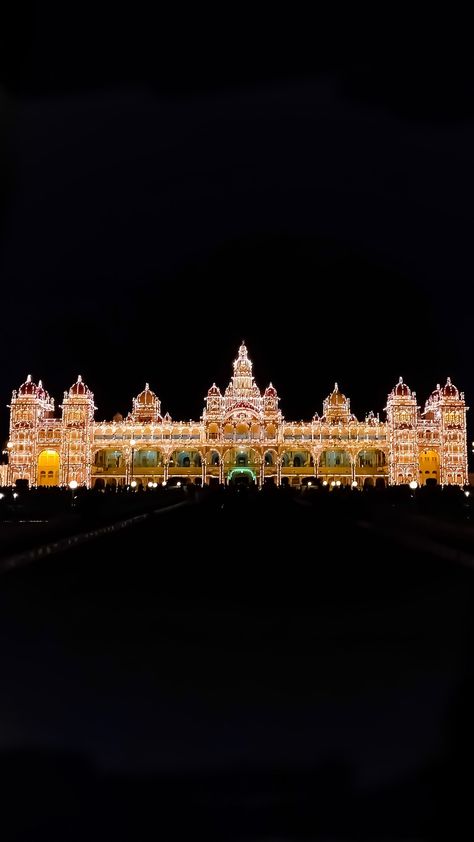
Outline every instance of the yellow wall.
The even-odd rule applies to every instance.
[[[439,456],[436,450],[424,450],[420,452],[419,459],[419,479],[420,485],[426,484],[426,479],[436,479],[436,482],[439,483]]]
[[[59,473],[60,461],[58,451],[47,449],[49,450],[44,450],[39,454],[38,461],[37,484],[43,486],[55,486],[59,485]]]

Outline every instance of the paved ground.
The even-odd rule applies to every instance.
[[[324,817],[329,828],[328,807],[347,799],[388,798],[401,786],[404,798],[415,787],[419,808],[397,799],[399,816],[385,814],[386,828],[402,829],[404,820],[442,826],[447,814],[434,800],[449,766],[472,740],[465,700],[470,698],[473,572],[379,539],[357,525],[357,518],[341,508],[316,509],[299,505],[281,495],[254,498],[239,493],[162,514],[128,530],[7,575],[0,580],[0,761],[6,778],[35,788],[38,778],[67,761],[101,776],[100,803],[105,804],[104,787],[122,777],[124,801],[132,791],[146,792],[152,780],[185,782],[212,781],[202,798],[223,810],[214,782],[229,781],[224,800],[240,818],[247,813],[252,828],[277,834],[270,818],[289,787],[305,794],[296,816],[319,804],[308,820]],[[237,835],[245,839],[249,827],[231,821]],[[231,787],[247,792],[244,810]],[[295,819],[286,832],[303,832]],[[285,782],[275,782],[272,770],[280,770]],[[333,820],[340,823],[342,812],[337,808]]]

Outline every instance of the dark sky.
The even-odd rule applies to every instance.
[[[225,388],[240,339],[245,337],[260,387],[272,380],[279,390],[286,418],[310,418],[337,379],[359,416],[371,409],[382,412],[386,395],[401,373],[423,402],[432,388],[449,374],[470,401],[474,392],[471,331],[473,149],[472,72],[459,55],[432,54],[421,61],[406,53],[372,56],[312,39],[302,20],[261,32],[222,18],[218,39],[201,16],[183,31],[177,21],[148,22],[138,6],[125,17],[70,8],[61,14],[47,3],[40,14],[23,21],[13,59],[4,60],[0,113],[2,208],[0,239],[2,298],[1,430],[6,431],[9,394],[31,371],[58,400],[80,371],[95,393],[99,419],[127,410],[147,379],[175,419],[200,416],[205,393],[213,380]]]

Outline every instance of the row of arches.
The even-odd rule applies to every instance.
[[[115,449],[100,449],[94,455],[93,465],[95,474],[121,475],[126,473],[126,456],[123,451]],[[39,485],[58,485],[60,478],[60,459],[58,451],[51,449],[45,449],[39,454],[37,468],[37,481]],[[322,473],[350,473],[352,466],[350,453],[342,450],[323,451],[320,455],[317,468]],[[202,471],[202,457],[198,450],[174,450],[166,466],[172,473],[179,469],[190,473]],[[260,464],[260,453],[250,448],[244,449],[232,448],[225,452],[223,458],[224,469],[228,471],[234,467],[243,468],[257,468]],[[158,449],[139,449],[134,453],[133,468],[137,475],[141,472],[145,474],[156,468],[160,473],[165,467],[165,455]],[[376,472],[384,473],[387,466],[386,454],[378,449],[359,451],[354,465],[356,472]],[[419,476],[415,478],[423,485],[429,480],[439,482],[440,465],[438,452],[434,450],[424,450],[419,455]],[[314,456],[307,450],[289,451],[283,453],[281,459],[281,468],[284,474],[286,469],[305,469],[309,472],[314,471]],[[211,470],[220,468],[222,457],[215,449],[206,455],[206,467]],[[277,469],[278,453],[273,450],[267,450],[264,454],[265,469]],[[462,473],[451,472],[447,482],[462,483]],[[407,477],[400,472],[395,479],[399,483],[407,481]],[[410,479],[414,478],[410,473]]]
[[[121,470],[125,465],[126,457],[124,451],[113,449],[100,449],[94,454],[94,466],[108,470]],[[163,467],[166,461],[164,453],[157,449],[140,449],[133,452],[134,469]],[[201,468],[202,464],[202,457],[198,450],[188,449],[186,450],[175,450],[171,455],[168,462],[169,466]],[[331,468],[350,468],[352,463],[350,453],[342,450],[322,451],[317,466]],[[356,457],[356,466],[360,468],[371,468],[376,469],[385,467],[387,462],[385,453],[378,449],[361,450]],[[307,450],[287,450],[282,453],[282,467],[314,467],[314,456]],[[228,462],[234,459],[237,465],[249,462],[259,462],[260,456],[252,449],[241,450],[237,449],[226,450],[223,461]],[[275,465],[277,460],[277,451],[266,450],[264,454],[265,464],[269,466]],[[220,456],[218,451],[211,451],[207,457],[207,464],[212,465],[219,464]]]

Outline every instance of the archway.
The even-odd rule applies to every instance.
[[[350,456],[349,452],[342,450],[327,450],[322,452],[320,457],[319,464],[321,468],[330,468],[332,469],[337,468],[341,470],[349,468],[350,470],[351,464]]]
[[[419,485],[425,485],[429,479],[431,484],[436,483],[439,483],[439,455],[437,451],[433,449],[423,449],[419,455]]]
[[[192,449],[178,451],[176,449],[171,455],[169,463],[170,467],[190,469],[193,470],[201,468],[202,462],[200,453],[196,450]]]
[[[117,449],[101,448],[94,453],[94,461],[93,463],[95,468],[111,472],[122,469],[124,464],[124,455],[122,449]]]
[[[358,452],[356,465],[357,469],[368,469],[372,471],[386,467],[386,457],[384,452],[381,449],[373,448],[371,449],[365,449]]]
[[[55,450],[48,449],[40,452],[38,457],[37,472],[37,482],[38,486],[59,486],[59,478],[60,460],[59,453]]]
[[[249,484],[256,483],[256,477],[255,472],[251,469],[247,467],[235,467],[230,470],[227,477],[229,483],[238,483],[243,481]]]
[[[142,468],[150,468],[161,467],[163,463],[163,459],[161,451],[156,449],[141,448],[134,451],[134,470]]]

